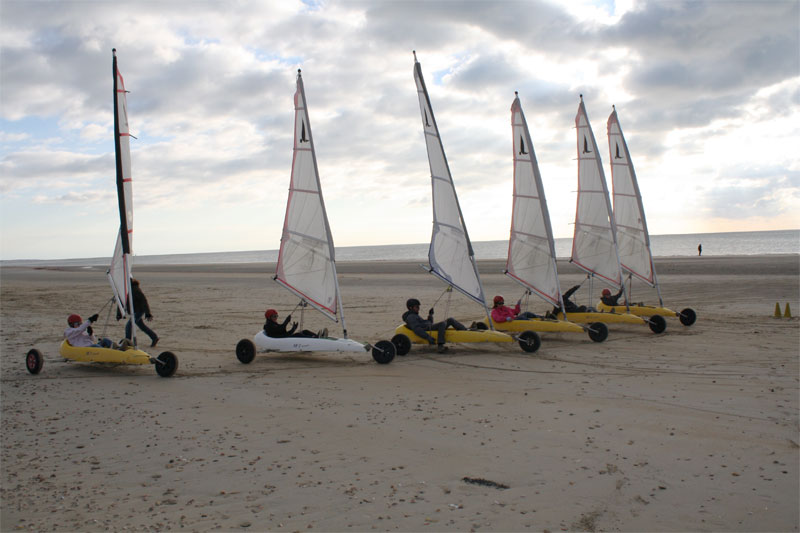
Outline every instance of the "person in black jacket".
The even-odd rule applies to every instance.
[[[617,294],[613,295],[612,294],[610,289],[606,288],[603,289],[601,295],[601,301],[606,305],[611,306],[615,306],[620,305],[618,302],[624,290],[624,287],[622,287]]]
[[[435,330],[437,331],[438,345],[437,349],[439,353],[447,351],[447,347],[444,346],[445,332],[448,327],[452,327],[457,330],[464,330],[468,329],[464,325],[452,318],[448,318],[442,322],[433,323],[434,308],[429,309],[427,319],[423,319],[419,314],[420,302],[416,298],[412,298],[406,301],[407,310],[402,317],[408,328],[412,330],[418,336],[426,340],[432,345],[437,343],[437,342],[427,331]]]
[[[131,278],[131,287],[134,311],[134,321],[139,328],[151,339],[151,347],[155,347],[159,340],[158,335],[146,325],[143,319],[144,318],[148,321],[152,321],[153,317],[147,299],[142,291],[138,280]],[[130,340],[132,337],[132,324],[130,320],[126,323],[125,332],[125,337]],[[121,319],[122,315],[117,309],[117,320]],[[128,302],[124,302],[127,310],[130,312]]]
[[[316,338],[327,337],[327,327],[316,334],[308,330],[295,333],[298,326],[297,322],[293,322],[291,328],[287,330],[287,326],[292,317],[289,314],[282,323],[278,321],[278,312],[273,309],[267,309],[265,312],[266,321],[263,329],[266,335],[273,338],[296,337],[305,337]]]
[[[586,306],[582,305],[580,306],[571,301],[570,298],[580,287],[580,285],[575,285],[562,295],[562,299],[564,304],[564,310],[567,312],[585,312],[590,309]],[[557,315],[561,311],[560,307],[555,306],[552,312],[553,315]]]

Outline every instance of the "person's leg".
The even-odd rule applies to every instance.
[[[465,326],[453,318],[447,318],[446,323],[446,327],[451,325],[454,329],[458,330],[462,330],[462,331],[467,329]]]
[[[144,320],[144,313],[136,312],[136,324],[153,342],[158,339],[158,335],[152,330],[147,326]]]
[[[540,318],[535,313],[529,312],[526,311],[519,314],[516,318],[519,319],[527,319]]]
[[[418,336],[428,341],[429,344],[435,344],[436,342],[434,338],[425,330],[421,328],[415,328],[411,330]]]
[[[132,339],[132,333],[131,329],[132,325],[131,320],[129,319],[126,324],[125,329],[125,338],[128,339]]]

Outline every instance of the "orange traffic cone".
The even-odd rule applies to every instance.
[[[781,316],[782,316],[780,307],[779,302],[776,302],[774,314],[774,318],[781,318]]]
[[[787,301],[785,309],[784,318],[792,318],[792,317],[789,304]]]

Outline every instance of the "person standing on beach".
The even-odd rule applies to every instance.
[[[152,321],[153,317],[146,297],[140,287],[140,282],[135,279],[131,279],[131,285],[133,304],[135,314],[133,321],[151,340],[151,347],[156,347],[159,340],[158,335],[146,325],[143,319],[144,318],[148,321]],[[132,339],[132,322],[130,319],[125,326],[125,335],[126,339]],[[118,309],[117,314],[117,320],[122,318],[121,314]]]
[[[454,319],[449,317],[445,320],[437,323],[433,323],[434,308],[430,309],[426,320],[419,315],[420,301],[412,297],[406,301],[407,310],[402,317],[408,328],[412,330],[418,336],[428,341],[430,345],[437,344],[437,351],[440,353],[446,352],[448,347],[444,346],[445,333],[446,329],[452,326],[454,329],[462,331],[467,329],[464,325]],[[428,332],[435,329],[437,332],[438,343]]]
[[[699,244],[697,250],[698,248],[698,256],[701,256],[702,252],[702,244]]]

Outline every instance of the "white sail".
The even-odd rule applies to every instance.
[[[307,110],[302,78],[298,69],[296,92],[294,98],[295,107],[294,148],[290,186],[275,279],[289,290],[333,320],[337,320],[337,306],[341,308],[335,264],[334,246],[323,199],[310,124]]]
[[[484,294],[473,252],[448,165],[422,74],[421,67],[415,55],[414,76],[417,87],[423,127],[432,179],[433,226],[429,255],[429,268],[432,273],[464,294],[486,307]]]
[[[506,273],[536,294],[557,307],[562,307],[561,295],[557,271],[553,234],[540,172],[526,120],[518,96],[511,105],[511,121],[513,145],[514,181],[512,217]]]
[[[600,156],[581,96],[578,112],[576,118],[578,165],[578,193],[571,262],[588,273],[598,277],[619,290],[622,284],[622,276],[617,248],[613,216]]]
[[[108,273],[109,279],[118,309],[123,316],[134,313],[130,284],[132,263],[133,208],[132,181],[128,118],[127,113],[126,92],[123,78],[118,69],[116,54],[114,49],[112,66],[113,74],[114,127],[117,193],[120,218],[120,228]]]
[[[608,119],[607,126],[611,165],[614,215],[615,220],[620,261],[624,269],[652,287],[656,286],[656,279],[642,199],[632,161],[618,119],[615,108]]]

